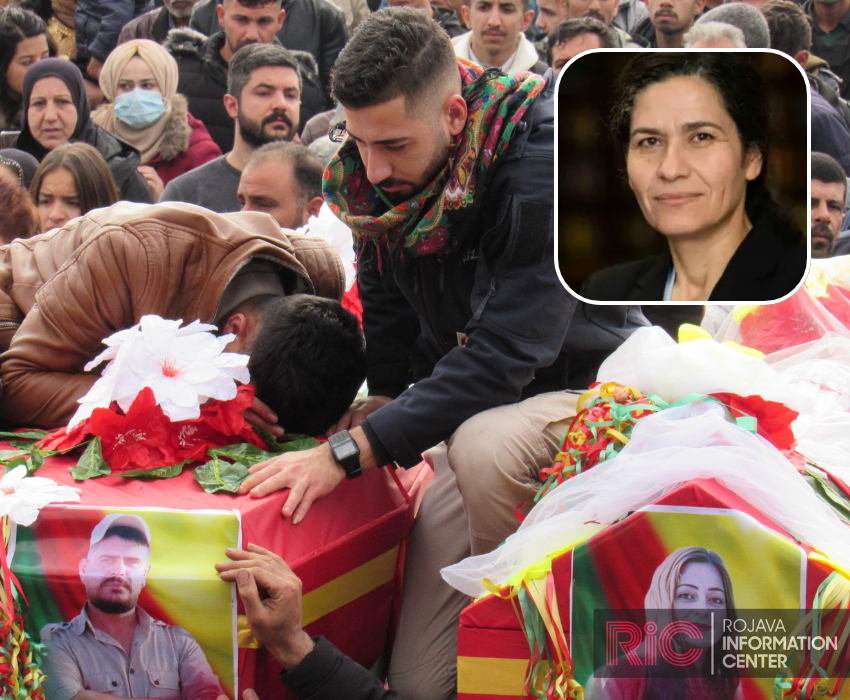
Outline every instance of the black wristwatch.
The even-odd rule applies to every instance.
[[[353,479],[362,475],[363,471],[360,465],[360,449],[355,441],[347,430],[343,430],[327,438],[330,447],[332,455],[336,462],[342,466],[346,473],[347,479]]]

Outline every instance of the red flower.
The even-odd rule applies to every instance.
[[[152,469],[172,465],[179,462],[170,441],[172,425],[156,402],[153,391],[147,387],[141,390],[124,417],[111,410],[100,408],[94,410],[90,420],[92,433],[101,438],[103,455],[113,472],[119,472],[131,469]]]
[[[715,393],[711,395],[729,408],[734,416],[748,415],[757,419],[757,433],[770,441],[777,449],[784,451],[792,449],[796,442],[790,425],[799,416],[797,412],[778,402],[768,401],[757,395],[743,397],[730,393]]]
[[[66,451],[80,444],[90,437],[91,432],[90,425],[90,419],[86,419],[75,426],[69,433],[66,426],[51,432],[35,445],[40,449],[54,451]]]
[[[197,419],[177,422],[172,424],[171,442],[178,461],[203,459],[208,448],[234,444],[240,442],[248,442],[259,447],[265,447],[264,443],[244,418],[243,412],[253,405],[254,397],[253,385],[239,385],[237,396],[229,401],[211,401],[201,409],[201,416]]]

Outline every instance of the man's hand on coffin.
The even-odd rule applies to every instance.
[[[328,430],[326,435],[330,436],[342,430],[351,430],[351,428],[359,426],[362,421],[370,414],[393,400],[389,397],[376,395],[358,399],[353,402],[351,406],[339,421],[339,422]]]
[[[250,424],[264,429],[270,432],[276,437],[281,437],[285,432],[283,428],[277,424],[278,417],[266,404],[255,397],[251,407],[243,412],[244,419]]]
[[[226,554],[231,561],[215,564],[222,580],[236,583],[239,594],[243,602],[249,626],[256,641],[265,648],[288,670],[297,665],[315,647],[312,639],[302,628],[302,586],[300,580],[281,557],[257,545],[248,544],[247,550],[226,549]]]

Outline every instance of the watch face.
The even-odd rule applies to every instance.
[[[335,458],[339,462],[343,464],[348,460],[359,456],[359,449],[356,443],[347,432],[335,434],[329,438],[329,443]]]

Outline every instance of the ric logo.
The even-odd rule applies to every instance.
[[[632,666],[653,666],[657,664],[659,657],[670,665],[684,667],[695,663],[703,653],[704,649],[690,647],[687,651],[678,651],[674,643],[674,638],[679,634],[693,640],[701,640],[704,634],[697,625],[688,621],[674,621],[664,626],[663,630],[659,633],[657,623],[649,621],[642,628],[637,623],[625,621],[607,621],[606,626],[606,663],[611,666],[623,665]]]

